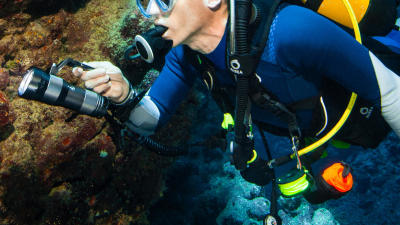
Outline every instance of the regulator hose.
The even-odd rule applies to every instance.
[[[172,157],[174,156],[178,156],[187,154],[188,151],[187,148],[181,148],[173,146],[167,146],[159,143],[153,140],[148,137],[144,136],[140,136],[136,139],[139,144],[144,145],[150,150],[155,153],[159,155]]]
[[[177,156],[184,155],[188,153],[188,149],[186,147],[184,148],[164,145],[153,140],[149,137],[140,135],[129,130],[130,129],[126,127],[123,129],[121,129],[121,140],[123,140],[123,137],[126,135],[131,138],[132,138],[139,144],[145,146],[151,151],[159,155],[164,156],[172,157]]]
[[[251,14],[251,1],[249,0],[236,0],[235,13],[236,17],[235,21],[236,49],[236,54],[247,54],[249,50],[248,43],[248,31],[249,21]]]
[[[233,24],[235,32],[235,50],[234,55],[239,56],[247,55],[249,51],[248,40],[248,26],[250,17],[251,9],[251,0],[235,0],[235,4],[234,9],[230,9],[235,11],[234,15],[235,17],[234,19],[235,23]],[[240,144],[247,144],[246,137],[246,129],[243,123],[248,103],[249,83],[249,78],[250,74],[243,73],[237,75],[237,82],[235,120],[235,124],[234,128],[235,132],[235,141]],[[240,63],[238,62],[238,69],[240,69]],[[231,66],[232,68],[232,61]]]

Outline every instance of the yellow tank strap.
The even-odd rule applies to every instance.
[[[339,130],[344,124],[349,116],[354,106],[355,102],[357,98],[357,94],[353,92],[351,96],[350,100],[345,110],[345,111],[336,125],[323,137],[314,143],[298,151],[298,155],[300,156],[308,153],[319,147],[325,143],[333,137]],[[352,22],[356,40],[361,44],[362,44],[360,31],[359,28],[354,12],[348,0],[342,0],[343,4],[345,5]],[[293,159],[297,156],[294,153],[289,156]]]
[[[317,12],[337,22],[350,28],[355,28],[352,24],[352,19],[347,15],[349,14],[347,8],[341,1],[337,0],[324,0],[321,4]],[[362,20],[366,13],[369,7],[370,1],[371,0],[349,0],[349,4],[351,4],[351,6],[355,15],[356,19],[358,23]]]

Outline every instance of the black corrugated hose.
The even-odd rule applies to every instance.
[[[239,56],[248,54],[249,50],[248,43],[248,27],[251,10],[251,0],[236,0],[235,3],[235,21],[236,51],[234,54],[240,55]],[[243,74],[237,76],[237,92],[236,101],[235,124],[234,128],[235,130],[235,139],[237,143],[241,144],[245,144],[246,140],[246,129],[243,123],[247,107],[248,102],[249,82],[249,74]]]

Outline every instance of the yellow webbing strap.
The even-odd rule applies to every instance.
[[[323,137],[314,143],[298,151],[299,156],[306,154],[321,146],[334,136],[344,124],[349,116],[354,106],[355,102],[357,98],[357,94],[353,92],[352,93],[352,94],[349,102],[345,111],[336,125]],[[348,0],[342,0],[343,4],[345,5],[351,19],[355,35],[356,40],[361,44],[362,44],[360,31],[356,17]],[[297,156],[294,153],[289,156],[293,159]]]

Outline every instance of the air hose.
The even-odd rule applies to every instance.
[[[357,98],[357,94],[353,92],[352,92],[349,103],[348,104],[343,114],[337,124],[333,127],[331,131],[329,132],[323,137],[314,143],[298,151],[298,155],[301,156],[310,152],[324,144],[334,136],[340,129],[344,124],[348,118],[354,106],[355,102]],[[342,0],[343,4],[345,5],[351,20],[356,40],[361,44],[362,44],[360,31],[356,17],[354,12],[348,0]],[[293,159],[297,156],[294,153],[290,155],[291,160],[292,159]]]
[[[119,144],[123,145],[121,146],[125,145],[123,138],[126,135],[131,138],[132,138],[139,144],[145,146],[151,151],[159,155],[166,156],[170,157],[183,155],[187,154],[188,150],[187,148],[183,148],[174,146],[170,146],[164,145],[155,141],[150,138],[149,137],[140,135],[131,131],[130,130],[130,129],[126,127],[123,129],[121,129],[121,139],[119,139],[123,142]]]
[[[136,139],[139,144],[144,145],[150,150],[158,154],[158,155],[167,156],[171,156],[169,157],[183,155],[187,153],[189,151],[185,148],[181,148],[172,146],[168,146],[160,144],[153,140],[148,137],[142,136],[141,136]]]
[[[240,55],[243,54],[247,54],[249,50],[247,41],[249,20],[251,11],[251,1],[247,0],[237,0],[235,1],[236,5],[235,7],[236,13],[235,11],[236,16],[235,21],[236,49],[236,53]]]

